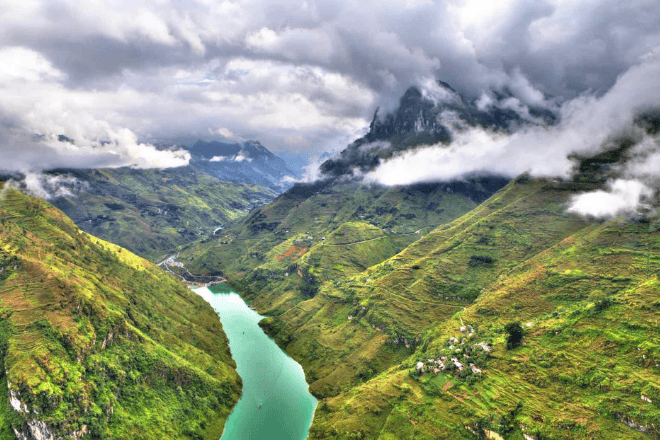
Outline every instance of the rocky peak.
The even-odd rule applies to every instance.
[[[352,173],[356,168],[363,172],[368,172],[377,166],[381,160],[390,157],[399,151],[416,148],[422,145],[429,145],[441,143],[448,144],[452,141],[452,131],[465,129],[469,127],[480,127],[495,131],[509,131],[522,124],[528,123],[521,115],[507,106],[504,100],[512,98],[510,92],[495,93],[492,105],[479,108],[476,100],[468,100],[445,82],[438,81],[437,86],[428,91],[414,86],[407,89],[400,99],[398,107],[393,112],[382,115],[377,108],[372,121],[368,133],[348,146],[338,157],[327,161],[321,166],[321,170],[329,176],[337,177]],[[545,109],[530,109],[529,114],[548,123],[554,123],[554,115]]]

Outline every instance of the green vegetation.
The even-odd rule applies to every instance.
[[[433,439],[438,438],[642,438],[660,436],[660,342],[658,335],[660,240],[656,217],[644,221],[616,218],[606,221],[589,221],[565,212],[566,203],[575,192],[593,188],[593,183],[536,181],[520,178],[462,217],[415,235],[395,255],[387,248],[395,235],[371,221],[343,219],[336,225],[321,217],[315,227],[324,234],[313,233],[311,219],[322,197],[320,193],[286,209],[281,197],[250,222],[280,223],[250,234],[245,229],[228,231],[225,241],[244,240],[246,257],[235,254],[232,245],[214,244],[205,256],[225,270],[235,288],[271,318],[262,326],[303,366],[314,394],[321,400],[310,433],[311,438]],[[358,238],[373,260],[364,259],[346,243],[338,245],[343,233]],[[304,232],[287,224],[292,237],[279,233],[294,214],[300,217],[307,212]],[[305,284],[316,288],[313,297],[303,294]]]
[[[69,434],[89,438],[218,438],[231,409],[240,395],[240,380],[230,355],[225,334],[216,315],[206,302],[152,264],[119,247],[84,233],[59,211],[43,201],[10,189],[0,191],[0,353],[3,367],[0,371],[0,438],[13,438],[12,430],[28,434],[50,432],[59,437]]]
[[[324,239],[334,246],[322,253],[341,252],[352,255],[357,251],[360,255],[352,261],[339,255],[334,258],[335,271],[340,272],[339,265],[351,273],[388,258],[440,224],[450,221],[476,207],[477,203],[469,196],[470,192],[481,195],[484,190],[476,183],[459,193],[448,185],[422,185],[404,188],[387,188],[363,185],[353,182],[321,182],[314,185],[299,185],[281,195],[270,204],[255,211],[222,234],[219,239],[204,243],[200,242],[182,247],[180,260],[187,264],[192,273],[202,274],[222,272],[237,280],[260,265],[266,268],[273,263],[295,262]],[[287,254],[292,245],[297,248]],[[317,254],[316,258],[323,259],[323,255]],[[360,251],[357,246],[365,243]]]
[[[512,349],[517,347],[522,344],[523,334],[523,329],[519,322],[513,322],[505,325],[504,330],[508,335],[506,341],[506,345],[508,349]]]
[[[263,186],[242,184],[221,180],[193,166],[172,169],[137,170],[126,168],[85,171],[76,171],[75,175],[85,186],[74,196],[55,200],[56,206],[61,209],[82,229],[98,237],[112,242],[153,261],[164,258],[177,247],[198,240],[211,240],[217,227],[226,227],[230,223],[246,215],[249,210],[272,201],[277,193]]]

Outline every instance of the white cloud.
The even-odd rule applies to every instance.
[[[23,189],[35,196],[45,199],[50,199],[60,197],[68,197],[75,196],[81,189],[85,189],[88,185],[86,182],[82,182],[73,177],[64,175],[51,175],[39,173],[34,173],[28,172],[22,181],[11,179],[5,183],[5,187],[14,187]]]
[[[639,181],[635,180],[630,180],[618,179],[610,183],[608,191],[601,190],[577,195],[572,198],[567,211],[590,217],[602,218],[609,217],[624,213],[635,213],[644,199],[652,196],[654,191]]]
[[[228,140],[242,141],[244,139],[237,135],[229,129],[225,127],[223,127],[216,130],[217,134],[224,138]]]
[[[65,75],[53,66],[47,59],[37,52],[28,48],[20,47],[4,47],[0,49],[0,82],[18,81],[33,82],[52,79],[57,80],[65,79]]]
[[[208,160],[211,162],[222,162],[226,161],[241,162],[252,162],[253,159],[239,153],[238,155],[232,157],[222,156],[215,156]]]
[[[127,129],[140,136],[207,135],[210,128],[230,127],[232,132],[263,141],[269,148],[303,152],[332,150],[364,133],[376,107],[391,109],[407,86],[441,78],[464,94],[487,97],[491,88],[509,88],[515,96],[510,106],[533,105],[547,106],[546,94],[554,94],[558,103],[592,89],[597,97],[604,94],[622,73],[660,43],[660,11],[654,1],[615,2],[608,0],[582,2],[554,0],[539,2],[509,0],[495,4],[478,0],[430,0],[298,2],[287,0],[214,1],[206,0],[135,0],[131,2],[88,0],[5,0],[0,15],[0,57],[15,59],[0,66],[0,109],[28,132],[46,124],[77,140],[103,138],[101,120],[114,130]],[[36,83],[33,88],[17,87],[19,81]]]
[[[131,99],[130,93],[114,94],[68,90],[62,83],[67,78],[39,53],[22,47],[7,47],[0,50],[0,125],[3,129],[0,135],[0,170],[28,173],[59,167],[105,167],[132,166],[140,168],[185,166],[190,159],[187,151],[161,151],[151,145],[138,142],[137,135],[118,120],[111,122],[95,115],[104,116],[105,111],[114,99],[120,106],[126,98]],[[59,141],[59,135],[67,135],[73,142]],[[38,179],[33,176],[32,181],[34,188]],[[103,102],[99,107],[97,100]]]
[[[535,176],[556,176],[564,178],[571,177],[575,163],[568,158],[572,153],[595,154],[607,139],[631,126],[635,115],[638,111],[660,106],[660,82],[648,79],[660,77],[660,59],[654,58],[633,67],[620,77],[615,85],[604,96],[584,95],[564,103],[559,109],[561,120],[556,126],[524,128],[510,135],[492,133],[477,128],[454,133],[454,141],[449,145],[437,145],[406,152],[384,162],[377,168],[366,175],[366,180],[389,185],[401,185],[427,181],[446,181],[481,172],[495,173],[512,177],[527,171]],[[650,165],[636,164],[639,173],[652,172],[656,177],[660,177],[660,167],[650,166],[660,159],[658,151],[645,162]],[[483,98],[485,106],[488,101]]]

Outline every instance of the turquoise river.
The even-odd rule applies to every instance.
[[[237,364],[237,370],[243,381],[242,396],[227,421],[221,440],[302,440],[307,438],[317,401],[309,392],[302,367],[281,350],[261,329],[257,324],[263,317],[248,307],[238,294],[233,292],[215,293],[206,288],[199,288],[193,290],[210,303],[219,316],[224,329],[228,337],[232,356]]]

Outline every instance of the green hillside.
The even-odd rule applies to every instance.
[[[594,188],[592,183],[532,181],[523,176],[465,215],[430,232],[415,234],[417,240],[389,258],[393,238],[374,226],[358,222],[344,224],[317,242],[304,243],[304,237],[294,237],[264,253],[264,264],[233,279],[235,287],[264,313],[272,316],[261,324],[304,368],[313,392],[321,399],[311,430],[311,438],[376,438],[385,439],[480,438],[533,439],[560,438],[657,438],[660,434],[658,335],[658,271],[660,267],[660,220],[617,218],[607,221],[590,221],[565,212],[568,200],[574,193]],[[522,345],[507,347],[506,323],[521,323]],[[350,247],[356,246],[375,246],[363,252]]]
[[[112,242],[153,261],[162,259],[178,246],[202,239],[210,239],[218,226],[226,227],[230,223],[246,215],[250,209],[266,204],[274,199],[276,192],[266,187],[222,180],[194,166],[171,169],[137,170],[127,168],[91,170],[87,171],[73,170],[68,173],[80,182],[81,188],[74,196],[56,198],[53,203],[62,210],[82,229],[98,237]]]
[[[77,438],[219,438],[228,415],[240,394],[241,385],[219,320],[207,303],[149,262],[123,249],[82,232],[59,211],[43,201],[9,188],[0,193],[0,353],[2,361],[0,394],[0,438],[28,437],[43,438],[67,436]]]
[[[181,260],[189,266],[191,272],[201,274],[223,272],[236,279],[256,267],[273,262],[272,248],[284,246],[283,253],[298,240],[299,247],[310,249],[347,222],[361,222],[379,229],[381,235],[391,236],[399,250],[419,237],[417,230],[421,234],[458,217],[475,207],[503,185],[500,179],[475,180],[449,184],[422,184],[409,187],[397,187],[367,186],[354,181],[343,182],[335,180],[319,182],[312,185],[298,185],[278,197],[270,204],[253,212],[246,218],[237,222],[216,240],[182,246]],[[386,252],[385,258],[394,254]]]

